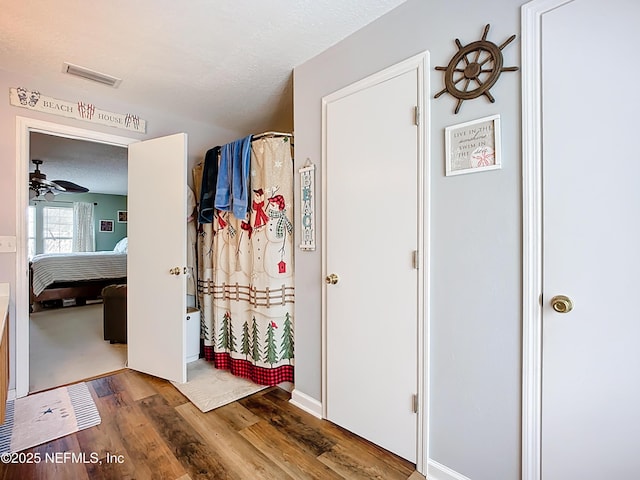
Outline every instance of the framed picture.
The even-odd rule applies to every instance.
[[[117,219],[118,223],[127,223],[127,211],[117,211]]]
[[[501,169],[500,134],[500,115],[494,115],[455,125],[445,128],[446,168],[446,176],[456,175],[497,169]]]
[[[99,232],[108,233],[113,233],[114,229],[114,221],[112,220],[100,220],[99,223]]]

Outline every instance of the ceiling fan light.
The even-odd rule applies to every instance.
[[[54,193],[50,191],[47,191],[44,196],[45,200],[49,201],[53,201],[55,197]]]
[[[29,198],[30,200],[34,199],[37,195],[37,192],[34,190],[30,188],[29,191]]]

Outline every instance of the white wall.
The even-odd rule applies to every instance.
[[[142,140],[180,132],[187,132],[188,138],[189,179],[191,184],[190,171],[193,165],[202,160],[207,149],[213,146],[233,140],[249,133],[233,131],[218,126],[190,121],[152,108],[118,103],[110,99],[110,88],[106,86],[104,96],[97,98],[93,96],[86,98],[81,91],[74,91],[61,84],[46,84],[35,78],[21,75],[0,70],[0,92],[5,92],[6,101],[0,105],[0,236],[16,236],[16,116],[28,117],[85,129],[105,132],[115,135],[134,138]],[[44,95],[70,101],[82,100],[91,102],[104,110],[121,113],[135,113],[147,121],[147,134],[142,134],[37,112],[9,105],[8,99],[9,87],[24,87],[30,90],[38,90]],[[10,339],[11,343],[10,358],[10,389],[15,387],[15,309],[16,255],[11,253],[0,253],[0,283],[9,281],[11,288],[10,313]]]
[[[429,127],[431,164],[431,333],[430,356],[431,383],[430,414],[430,458],[474,480],[508,480],[520,477],[521,297],[521,234],[520,73],[504,73],[491,91],[497,102],[493,105],[484,97],[464,102],[459,114],[453,114],[456,102],[449,94],[434,100],[432,95],[444,88],[443,75],[433,67],[446,65],[457,50],[454,39],[459,38],[463,45],[479,40],[487,23],[492,24],[487,39],[499,45],[514,33],[519,37],[503,50],[506,66],[519,65],[521,0],[487,0],[480,3],[462,0],[410,0],[392,12],[294,70],[294,122],[297,169],[309,158],[320,168],[321,160],[321,97],[424,50],[431,52],[431,122]],[[296,389],[317,400],[321,400],[321,259],[319,246],[317,251],[296,253]],[[502,170],[451,177],[444,177],[444,127],[493,114],[502,115]],[[316,207],[318,228],[322,193],[319,187]],[[373,225],[365,234],[376,234]],[[357,395],[357,378],[353,392]],[[382,389],[386,379],[380,379]]]

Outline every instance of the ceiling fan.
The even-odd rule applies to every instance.
[[[33,159],[32,162],[35,166],[35,170],[29,174],[29,198],[31,199],[42,196],[48,201],[53,200],[55,194],[60,193],[85,193],[89,191],[88,189],[69,181],[63,180],[57,180],[51,181],[47,180],[46,175],[41,172],[39,168],[43,161],[38,159]]]

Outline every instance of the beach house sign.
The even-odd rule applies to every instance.
[[[110,112],[96,108],[96,106],[90,103],[81,101],[73,102],[57,99],[43,95],[39,92],[21,87],[10,88],[10,104],[14,106],[65,117],[113,127],[142,133],[146,133],[146,121],[133,114],[123,114]]]

